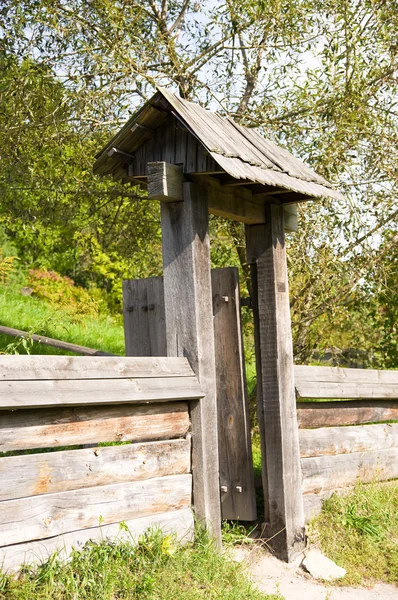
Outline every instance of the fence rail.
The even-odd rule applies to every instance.
[[[398,420],[398,371],[385,371],[320,367],[295,366],[295,385],[297,398],[312,398],[317,401],[297,403],[303,493],[305,510],[307,519],[320,510],[322,498],[336,490],[355,485],[358,479],[365,483],[375,480],[386,481],[398,478],[398,423],[388,422]]]
[[[15,568],[25,559],[41,560],[59,546],[69,550],[72,544],[84,543],[87,539],[115,531],[118,523],[125,521],[133,532],[139,532],[153,524],[175,529],[180,536],[191,535],[193,526],[191,510],[192,487],[190,422],[188,401],[201,399],[202,392],[185,358],[97,358],[42,356],[2,356],[0,360],[0,483],[0,564],[4,562],[4,568]],[[105,442],[131,442],[123,445],[100,445]],[[18,452],[30,450],[29,455]]]

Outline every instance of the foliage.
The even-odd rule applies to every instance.
[[[76,286],[73,280],[66,276],[62,276],[53,271],[37,270],[33,269],[29,271],[29,278],[28,282],[37,298],[45,301],[50,304],[62,306],[66,310],[76,314],[94,315],[98,313],[98,304],[90,295],[88,291],[81,287]]]
[[[358,483],[352,492],[343,496],[334,494],[324,502],[321,514],[310,526],[310,538],[313,543],[319,544],[328,557],[347,570],[347,576],[340,582],[344,585],[355,585],[369,583],[379,580],[398,584],[398,482],[386,484],[375,482],[369,485]]]
[[[0,323],[5,326],[14,327],[28,332],[50,337],[119,355],[125,355],[123,327],[120,318],[113,317],[108,314],[90,315],[77,315],[58,305],[50,305],[32,296],[27,297],[20,294],[20,285],[14,285],[4,289],[0,289]],[[65,354],[67,352],[29,341],[27,350],[23,347],[24,343],[4,335],[0,335],[0,352],[14,352],[14,348],[21,354],[28,350],[30,354]]]
[[[298,362],[308,362],[318,353],[332,349],[337,361],[343,350],[352,346],[365,352],[367,365],[396,367],[396,284],[387,274],[395,253],[398,127],[397,122],[397,80],[398,58],[396,1],[364,2],[357,0],[229,0],[225,3],[151,0],[124,2],[109,0],[59,2],[7,0],[1,5],[0,54],[0,149],[0,219],[29,267],[56,271],[89,288],[93,284],[106,292],[111,310],[120,310],[120,279],[154,275],[161,273],[159,206],[146,201],[140,189],[91,175],[95,153],[136,107],[153,93],[155,84],[168,85],[183,96],[224,113],[250,127],[255,126],[303,158],[344,192],[346,202],[311,202],[300,211],[299,233],[289,237],[289,251],[295,356]],[[213,265],[241,264],[243,288],[250,290],[242,227],[212,218]]]
[[[4,256],[2,249],[0,247],[0,281],[3,286],[15,271],[16,267],[14,262],[19,259],[15,256]]]
[[[280,596],[262,594],[254,589],[242,572],[242,568],[225,555],[221,555],[203,533],[199,533],[194,544],[181,545],[170,535],[164,536],[158,531],[153,531],[140,537],[136,544],[118,540],[105,540],[99,544],[89,542],[82,551],[74,551],[69,562],[63,562],[55,554],[45,563],[36,569],[27,566],[21,570],[17,579],[0,573],[0,600],[21,600],[27,598],[40,598],[44,600],[112,600],[116,598],[122,600],[172,598],[176,600],[198,600],[204,598],[211,600],[282,600]]]

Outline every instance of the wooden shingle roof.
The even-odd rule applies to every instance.
[[[124,178],[123,164],[114,161],[113,151],[133,155],[148,138],[148,131],[155,131],[171,113],[174,117],[190,134],[194,136],[217,165],[220,171],[227,174],[244,185],[254,184],[288,191],[299,194],[301,198],[316,198],[325,197],[342,200],[342,195],[327,181],[307,165],[287,151],[264,137],[254,129],[250,129],[239,125],[228,117],[224,117],[178,97],[165,89],[159,88],[158,92],[142,107],[101,151],[97,156],[93,171],[99,174],[111,174],[118,178]]]

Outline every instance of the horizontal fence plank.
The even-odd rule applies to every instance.
[[[80,549],[90,540],[101,541],[107,539],[134,542],[151,527],[162,531],[164,535],[171,533],[175,534],[178,540],[182,542],[193,540],[194,523],[193,514],[189,507],[178,510],[125,521],[128,531],[121,527],[118,523],[91,528],[49,538],[44,541],[38,541],[12,545],[5,548],[0,548],[0,562],[3,572],[16,571],[22,564],[39,565],[46,561],[53,552],[58,551],[60,560],[66,559],[73,548]]]
[[[359,401],[319,402],[301,402],[297,403],[297,417],[299,428],[312,428],[345,425],[356,425],[375,422],[376,423],[392,420],[398,420],[398,401]]]
[[[124,483],[37,496],[21,499],[7,500],[0,503],[0,539],[3,546],[42,539],[82,529],[118,522],[189,507],[191,503],[192,483],[191,474],[155,478],[143,481]]]
[[[152,442],[146,443],[53,452],[0,458],[0,501],[85,488],[147,479],[157,477],[190,473],[190,440],[181,439],[172,441]]]
[[[324,383],[328,382],[343,383],[362,383],[367,382],[372,383],[391,384],[398,384],[398,370],[383,370],[361,369],[352,368],[330,367],[317,366],[295,365],[294,370],[295,381],[305,381],[320,382]]]
[[[334,382],[315,382],[305,381],[297,382],[296,380],[295,387],[299,398],[312,398],[316,399],[321,398],[352,399],[356,398],[363,399],[389,399],[398,398],[398,384],[374,383],[369,382],[365,383],[344,382],[340,383]]]
[[[376,479],[381,481],[398,478],[398,448],[361,453],[340,454],[335,456],[326,456],[306,458],[301,458],[302,478],[302,490],[304,494],[310,492],[317,493],[336,488],[354,485],[359,478],[363,482],[369,482]]]
[[[296,393],[298,398],[327,398],[352,399],[356,398],[363,399],[383,399],[398,398],[398,371],[383,371],[359,369],[348,369],[327,367],[295,366],[294,372]]]
[[[344,488],[338,488],[331,490],[327,490],[320,493],[308,493],[303,495],[303,499],[305,519],[306,524],[313,518],[317,516],[321,512],[323,501],[329,498],[333,494],[335,493],[343,496],[349,494],[355,489],[352,485]],[[378,482],[377,487],[382,486],[384,489],[391,488],[391,493],[394,493],[398,488],[398,480],[394,480],[394,481]],[[368,484],[364,484],[362,489],[366,490]]]
[[[319,456],[371,451],[398,447],[398,424],[374,424],[370,425],[341,427],[335,427],[312,429],[302,429],[299,431],[300,453],[301,457],[314,457]]]
[[[39,448],[49,448],[106,442],[136,441],[136,442],[167,439],[182,437],[188,432],[190,424],[187,402],[168,403],[140,405],[122,405],[99,407],[89,407],[53,408],[36,410],[0,411],[0,452],[5,452]]]
[[[0,409],[35,408],[49,406],[114,404],[128,402],[137,402],[164,401],[197,399],[204,397],[196,377],[157,377],[151,378],[119,379],[116,384],[113,379],[88,379],[83,382],[79,380],[46,380],[24,381],[0,381]]]
[[[106,379],[160,377],[192,377],[193,372],[187,359],[182,357],[84,357],[40,355],[25,356],[21,355],[11,356],[0,355],[0,380],[71,379]]]

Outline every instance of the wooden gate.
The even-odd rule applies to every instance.
[[[238,269],[233,267],[212,270],[212,284],[217,391],[219,456],[221,506],[223,519],[234,520],[252,521],[256,519],[256,510],[249,416],[245,374],[243,344],[241,326]],[[163,277],[123,281],[124,326],[125,332],[126,352],[127,356],[163,356],[167,355]]]

